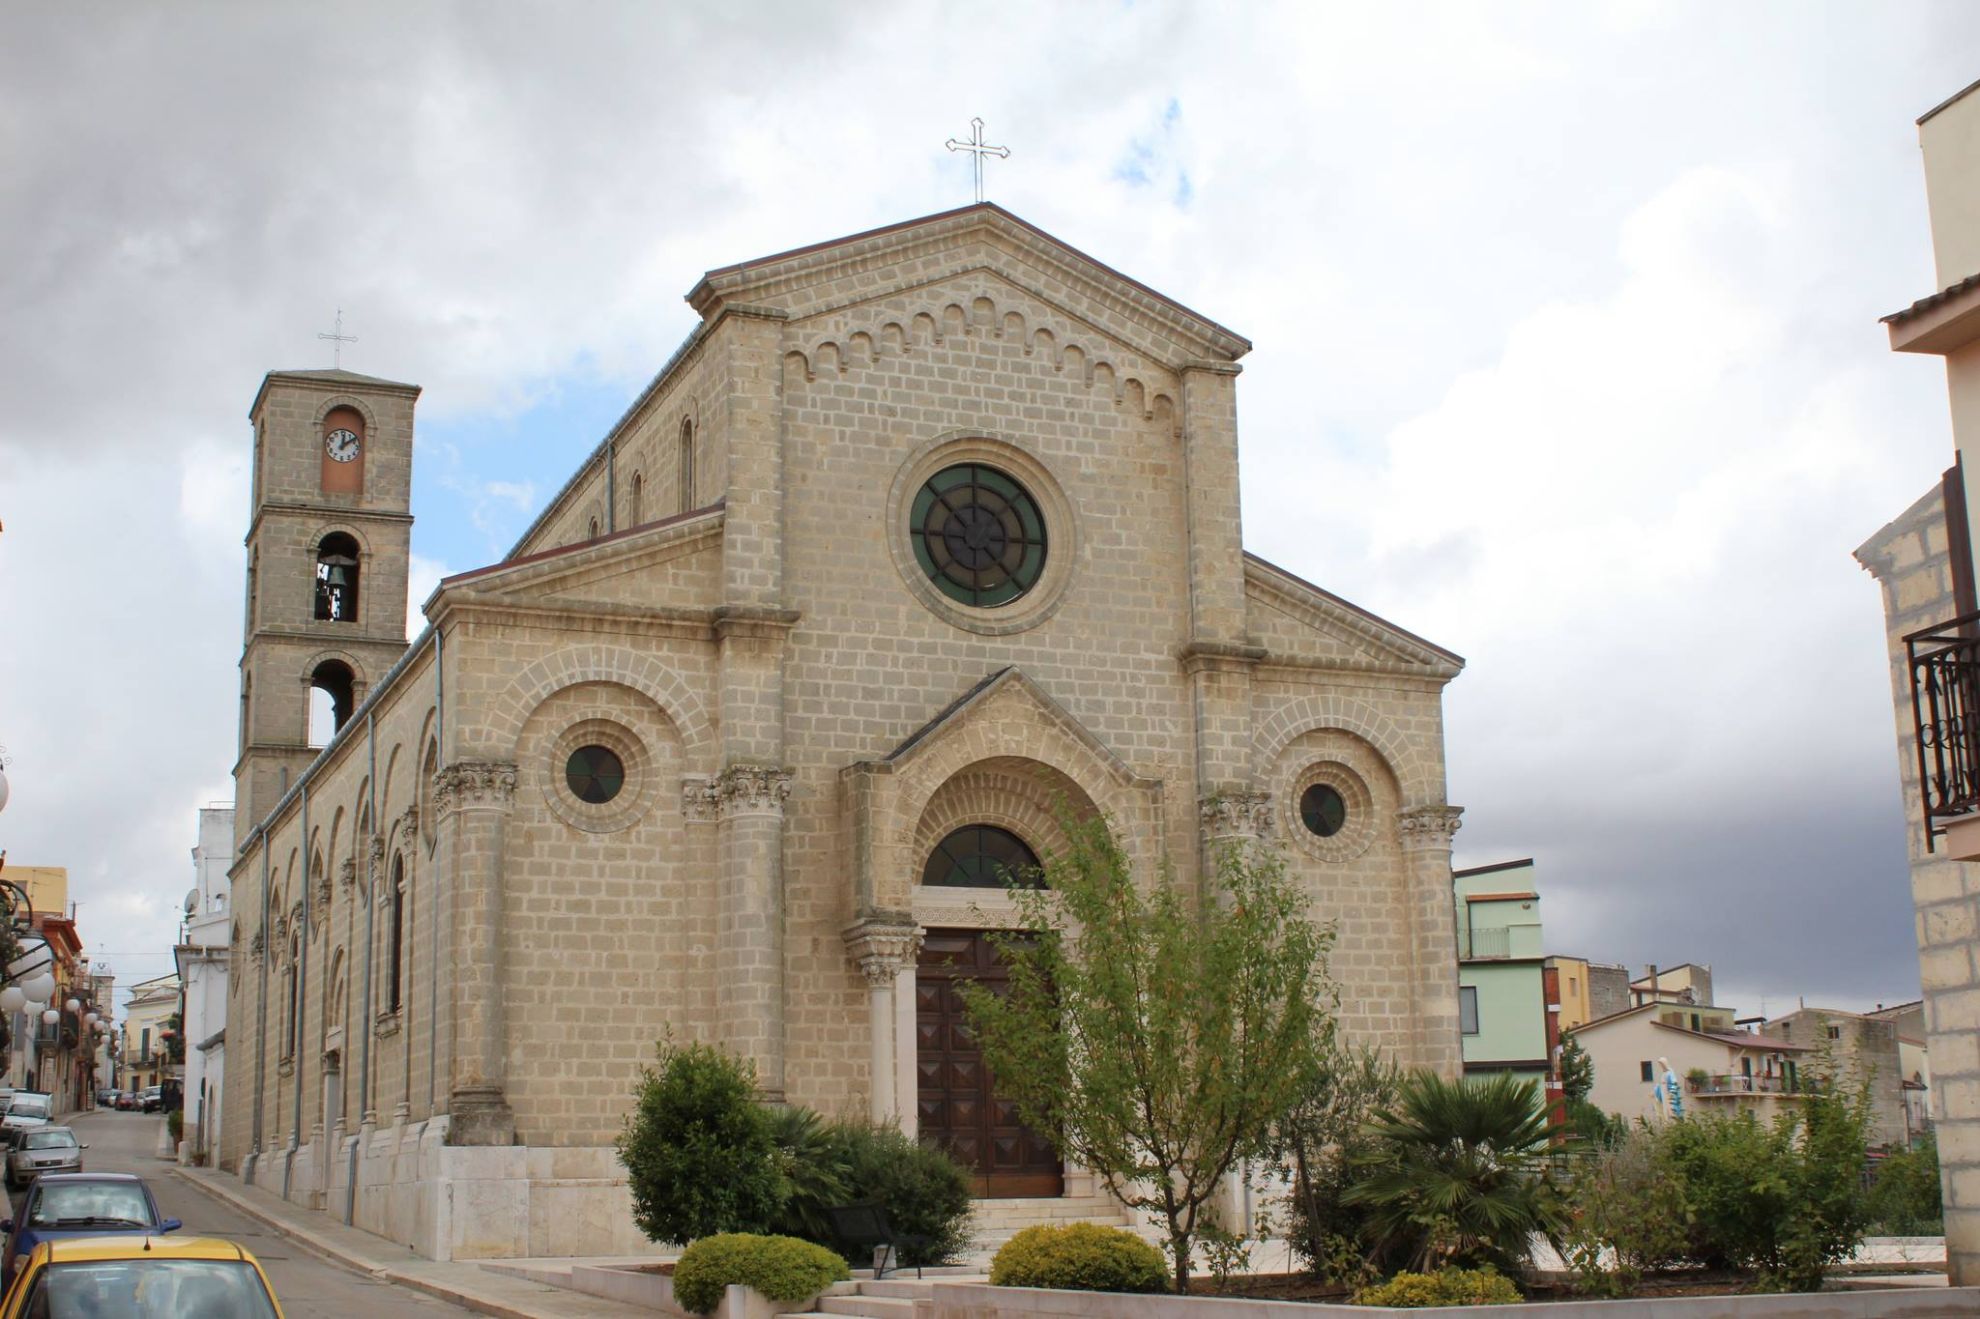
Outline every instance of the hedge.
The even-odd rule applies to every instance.
[[[1168,1271],[1161,1251],[1128,1230],[1075,1221],[1061,1225],[1040,1225],[1021,1230],[1002,1246],[993,1259],[989,1280],[992,1285],[1149,1294],[1168,1290]]]
[[[1492,1269],[1443,1268],[1432,1274],[1401,1272],[1385,1283],[1362,1288],[1352,1296],[1352,1305],[1400,1308],[1420,1308],[1521,1303],[1524,1298],[1512,1282]]]
[[[705,1237],[691,1244],[680,1257],[672,1274],[675,1300],[687,1310],[708,1315],[721,1303],[727,1285],[745,1285],[773,1300],[787,1302],[805,1301],[818,1295],[833,1283],[851,1277],[845,1260],[828,1249],[795,1238],[733,1233]]]

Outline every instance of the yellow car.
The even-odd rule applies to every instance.
[[[131,1235],[59,1238],[36,1245],[0,1304],[0,1319],[236,1319],[281,1319],[281,1311],[260,1265],[247,1250],[225,1239]]]

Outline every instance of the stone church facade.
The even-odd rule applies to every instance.
[[[996,1104],[954,1023],[954,979],[996,973],[981,935],[1013,920],[996,868],[1052,853],[1058,804],[1111,817],[1144,877],[1166,860],[1188,878],[1225,838],[1276,844],[1340,938],[1333,962],[1347,1032],[1452,1075],[1460,1060],[1449,848],[1459,812],[1445,802],[1441,694],[1462,660],[1242,550],[1235,387],[1247,341],[988,204],[711,272],[688,295],[702,322],[503,562],[447,579],[424,605],[428,629],[403,641],[414,388],[339,371],[270,373],[257,397],[238,800],[223,1166],[438,1259],[640,1251],[611,1143],[656,1038],[716,1040],[753,1060],[765,1092],[830,1113],[863,1111],[943,1143],[972,1165],[986,1197],[1093,1197],[1094,1186]],[[312,693],[334,707],[335,736],[309,746]]]

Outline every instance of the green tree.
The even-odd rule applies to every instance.
[[[1565,1033],[1563,1038],[1558,1067],[1560,1082],[1565,1099],[1571,1103],[1586,1103],[1594,1085],[1593,1061],[1572,1033]]]
[[[1502,1072],[1476,1082],[1448,1081],[1433,1073],[1417,1071],[1404,1080],[1396,1106],[1379,1114],[1371,1127],[1380,1144],[1361,1164],[1362,1177],[1343,1197],[1348,1204],[1366,1204],[1374,1210],[1372,1226],[1383,1246],[1406,1245],[1413,1266],[1420,1271],[1450,1264],[1490,1264],[1508,1272],[1522,1269],[1529,1259],[1529,1240],[1536,1231],[1558,1241],[1566,1224],[1563,1198],[1544,1168],[1551,1135],[1537,1083]]]
[[[1878,1168],[1866,1205],[1867,1216],[1878,1232],[1891,1235],[1940,1235],[1944,1231],[1941,1176],[1935,1135],[1928,1132],[1914,1147],[1887,1157]]]
[[[1297,1100],[1303,1080],[1313,1074],[1312,1048],[1327,1035],[1325,959],[1333,936],[1308,919],[1305,901],[1275,855],[1234,846],[1222,850],[1200,896],[1186,891],[1166,869],[1146,891],[1136,885],[1127,857],[1105,822],[1066,819],[1067,844],[1046,869],[1047,890],[1014,890],[1023,932],[998,941],[1011,972],[1006,996],[964,985],[965,1004],[988,1066],[1029,1123],[1052,1139],[1060,1151],[1095,1172],[1124,1203],[1163,1215],[1177,1291],[1188,1291],[1192,1247],[1223,1177],[1241,1160],[1268,1151],[1272,1127]]]
[[[769,1111],[757,1102],[754,1066],[707,1044],[676,1045],[669,1040],[658,1044],[658,1067],[642,1068],[634,1106],[616,1143],[619,1159],[627,1170],[636,1221],[651,1240],[683,1244],[712,1234],[765,1232],[788,1195],[781,1152]]]
[[[1286,1239],[1314,1275],[1328,1282],[1358,1284],[1373,1281],[1401,1261],[1371,1257],[1370,1207],[1343,1203],[1343,1197],[1358,1175],[1356,1165],[1373,1154],[1377,1142],[1367,1126],[1376,1113],[1394,1103],[1402,1080],[1401,1071],[1372,1047],[1344,1050],[1331,1044],[1316,1050],[1316,1071],[1303,1086],[1299,1100],[1276,1126],[1274,1155],[1277,1171],[1288,1186]]]

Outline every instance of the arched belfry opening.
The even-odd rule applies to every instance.
[[[309,746],[323,746],[346,724],[355,707],[355,677],[350,667],[340,660],[330,659],[319,662],[310,674]]]
[[[315,570],[315,595],[314,616],[317,621],[356,622],[358,617],[359,567],[359,545],[348,533],[336,532],[325,536],[318,546]]]

